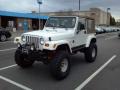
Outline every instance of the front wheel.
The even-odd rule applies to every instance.
[[[97,54],[97,47],[96,43],[91,43],[89,47],[87,49],[86,47],[85,54],[85,58],[87,62],[94,62],[96,58]]]
[[[26,68],[32,66],[32,65],[34,62],[34,60],[29,59],[27,55],[21,54],[23,53],[19,50],[18,49],[15,53],[15,61],[17,65],[23,68]]]
[[[70,62],[68,53],[64,51],[58,51],[58,52],[52,61],[51,61],[50,65],[50,69],[53,76],[58,80],[64,79],[67,75],[68,77],[68,75],[70,71]]]

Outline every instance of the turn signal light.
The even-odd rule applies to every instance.
[[[48,47],[49,47],[49,44],[46,43],[45,46]]]
[[[54,43],[53,48],[56,48],[56,44],[55,45]]]

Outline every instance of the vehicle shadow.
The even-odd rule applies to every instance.
[[[18,71],[17,69],[17,73],[21,73],[21,74],[26,76],[26,77],[30,76],[28,77],[32,77],[37,80],[40,79],[40,81],[44,80],[43,81],[47,79],[47,81],[50,80],[50,81],[53,80],[53,81],[56,79],[51,78],[50,67],[49,65],[44,65],[44,64],[40,62],[36,62],[32,67],[25,69],[19,68],[21,67],[17,67]],[[87,63],[84,58],[84,55],[80,53],[78,53],[78,54],[70,56],[71,66],[71,71],[76,69],[81,66],[81,67],[85,65],[87,65]]]

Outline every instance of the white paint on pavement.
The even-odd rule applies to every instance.
[[[117,57],[115,54],[114,56],[113,56],[103,65],[97,70],[89,77],[81,84],[74,90],[80,90],[84,88],[91,80],[103,70],[109,63]]]
[[[14,50],[18,48],[9,48],[11,49],[6,49],[0,50],[0,52],[2,52]]]
[[[108,37],[110,38],[105,38],[105,40],[109,40],[115,38],[117,38],[117,34],[116,36]]]
[[[108,34],[98,34],[95,36],[99,37],[103,37],[107,35]]]
[[[5,81],[14,85],[24,90],[32,90],[32,89],[25,86],[16,82],[9,79],[0,75],[0,79],[1,79]]]
[[[25,86],[16,82],[9,79],[0,75],[0,79],[1,79],[16,86],[24,90],[32,90],[32,89]],[[6,67],[0,68],[0,71],[7,69],[12,68],[18,65],[16,64],[12,65]]]
[[[10,68],[17,66],[17,64],[13,64],[15,65],[11,65],[6,67],[0,68],[0,71]]]
[[[0,44],[10,43],[14,43],[14,41],[7,41],[3,42],[0,42]]]

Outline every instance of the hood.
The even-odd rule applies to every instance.
[[[61,40],[69,38],[73,36],[74,36],[74,30],[70,30],[69,28],[69,30],[63,29],[47,29],[47,28],[43,30],[39,30],[25,33],[23,34],[26,35],[37,36],[42,37],[46,40],[48,40],[49,37],[51,37],[51,40],[57,41],[55,40]]]

